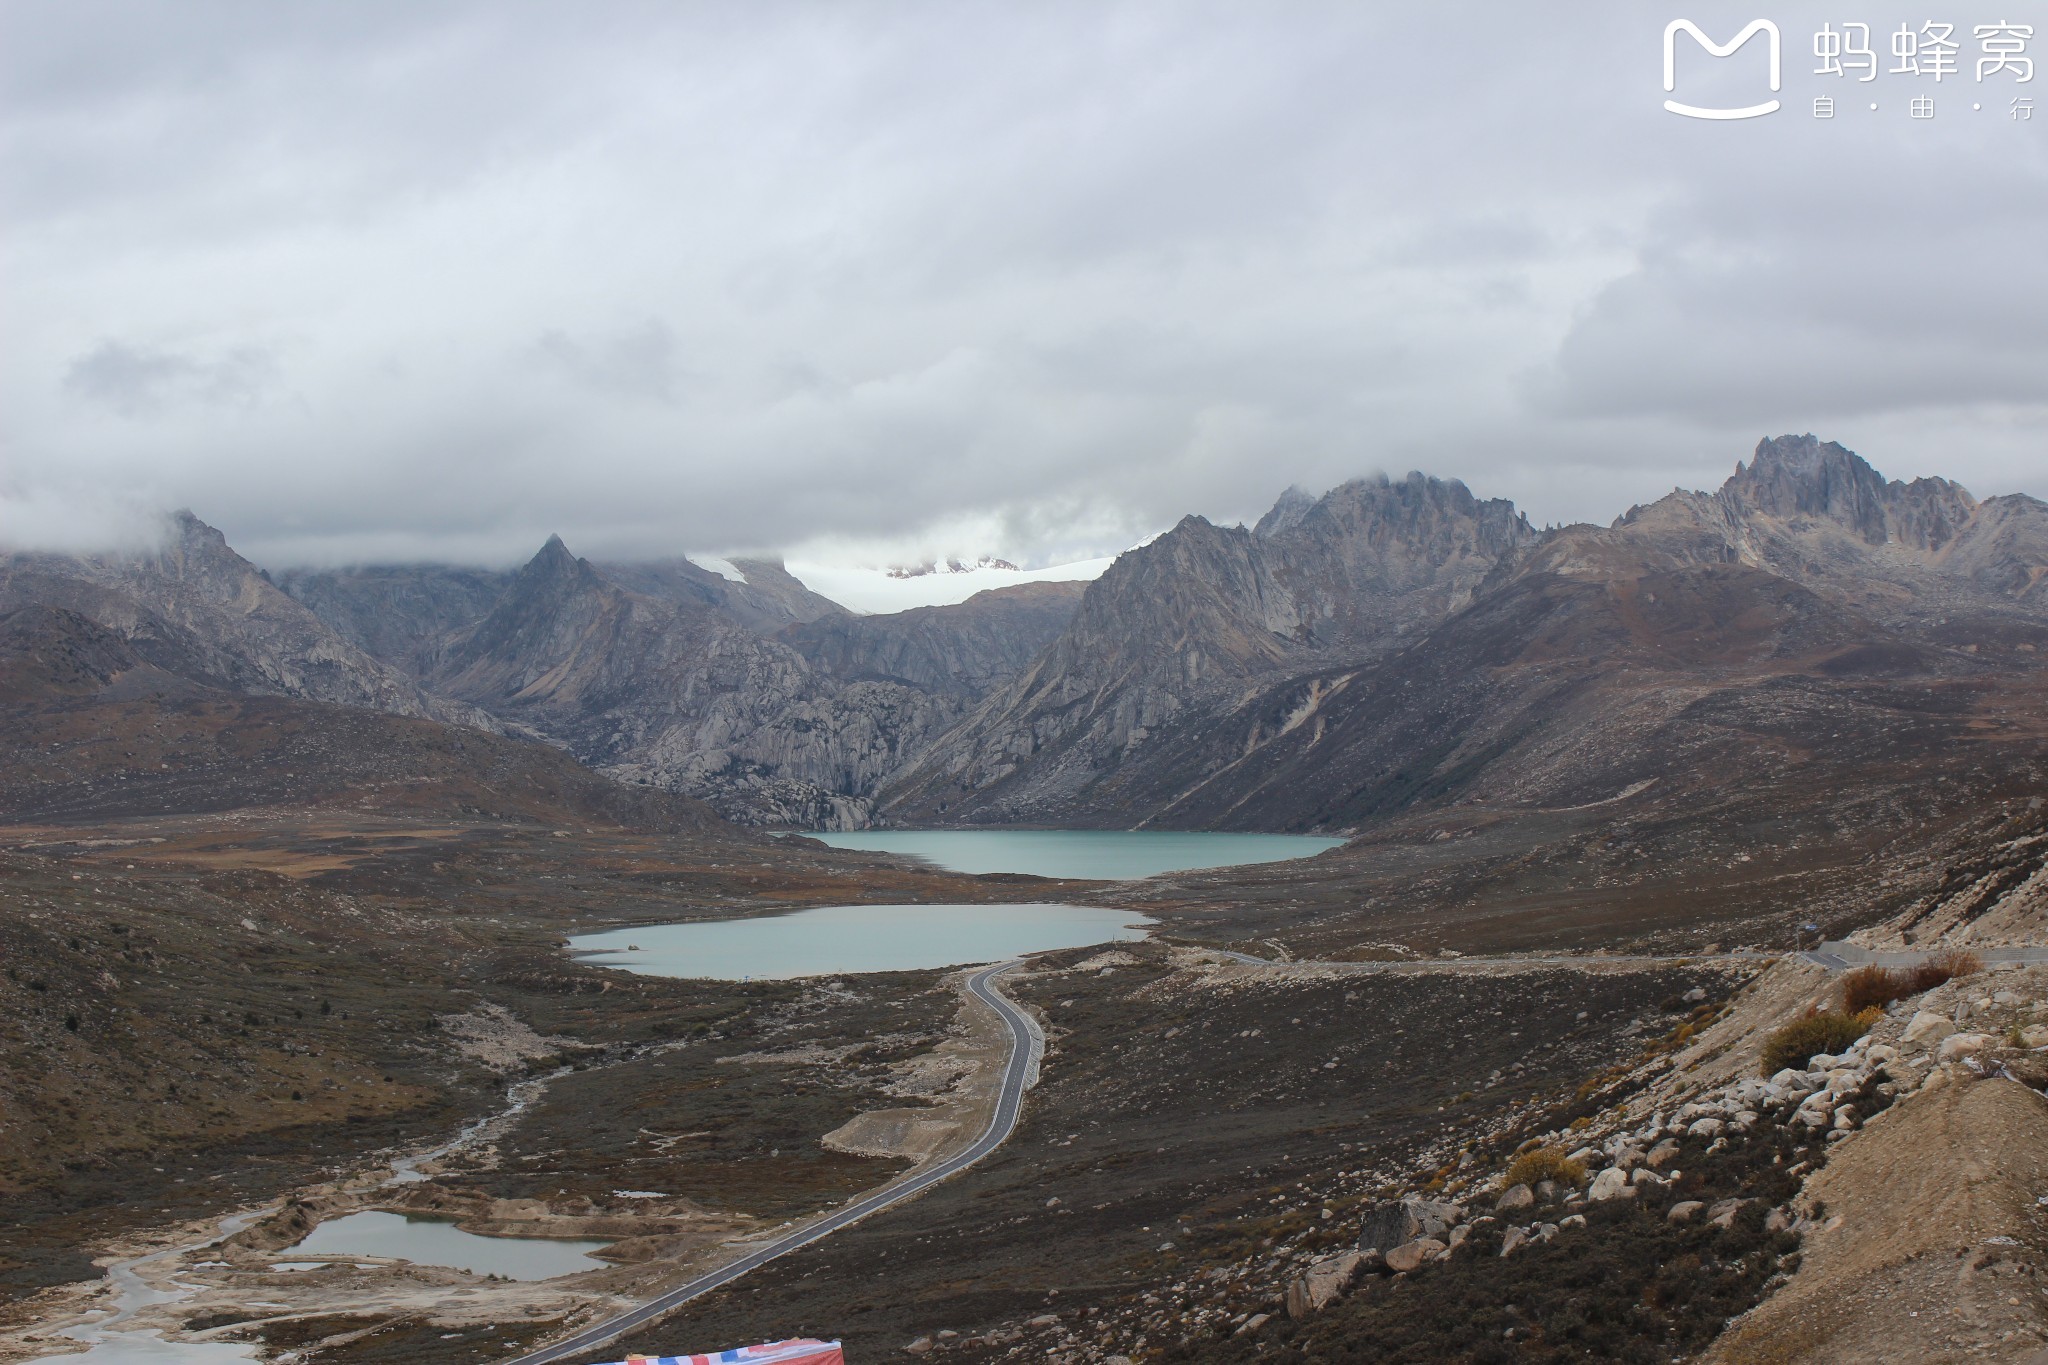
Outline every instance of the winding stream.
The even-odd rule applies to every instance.
[[[282,1208],[280,1203],[223,1217],[210,1235],[200,1240],[117,1262],[107,1268],[106,1280],[113,1294],[112,1312],[103,1318],[65,1330],[61,1335],[88,1344],[87,1351],[47,1356],[29,1361],[26,1365],[225,1365],[257,1359],[254,1343],[164,1341],[158,1330],[123,1327],[145,1310],[192,1297],[207,1287],[168,1279],[168,1287],[157,1287],[142,1275],[142,1268],[215,1246]],[[448,1156],[503,1128],[534,1102],[550,1082],[570,1069],[562,1068],[543,1076],[523,1080],[507,1088],[505,1106],[468,1124],[447,1142],[391,1162],[392,1175],[379,1186],[383,1188],[429,1179],[418,1168]]]

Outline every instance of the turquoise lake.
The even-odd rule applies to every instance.
[[[591,962],[659,976],[730,980],[797,977],[938,968],[1001,961],[1021,954],[1144,938],[1151,921],[1133,911],[1060,904],[923,904],[819,907],[782,915],[637,927],[572,937],[569,948]]]
[[[609,1245],[605,1241],[490,1237],[465,1232],[447,1221],[413,1218],[371,1210],[320,1223],[305,1240],[280,1255],[280,1260],[311,1256],[340,1258],[363,1256],[399,1258],[419,1264],[458,1268],[478,1274],[496,1274],[515,1280],[537,1280],[602,1268],[607,1264],[587,1254]]]
[[[1187,870],[1307,858],[1345,843],[1339,838],[1279,834],[1158,831],[1005,830],[875,830],[805,835],[835,847],[888,852],[916,857],[952,871],[972,874],[1021,873],[1053,878],[1128,880]]]

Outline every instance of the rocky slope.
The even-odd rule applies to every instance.
[[[835,828],[864,820],[864,795],[958,713],[953,704],[898,683],[841,683],[814,670],[797,652],[706,607],[630,592],[575,556],[556,537],[516,574],[490,612],[450,648],[428,684],[526,731],[564,744],[576,757],[624,778],[702,795],[741,821]]]
[[[503,724],[562,745],[582,760],[630,781],[699,794],[742,822],[837,828],[865,824],[873,791],[973,701],[1017,672],[1064,626],[1079,595],[1074,585],[1033,585],[981,595],[970,603],[875,617],[858,617],[806,589],[776,561],[738,560],[739,582],[684,559],[599,566],[577,558],[556,538],[519,571],[503,574],[430,565],[293,573],[281,580],[290,593],[348,639],[410,675],[431,694],[474,706]]]
[[[380,660],[416,679],[434,674],[450,641],[487,614],[510,580],[508,573],[483,569],[421,564],[324,570],[289,570],[276,575],[276,585],[347,639]]]
[[[478,716],[426,694],[417,683],[350,641],[280,589],[228,546],[222,534],[185,511],[168,518],[161,542],[144,549],[99,555],[15,554],[0,558],[0,611],[35,604],[74,611],[128,641],[140,658],[174,660],[175,671],[247,693],[296,697],[411,715],[435,715],[475,722]]]
[[[1767,777],[1786,745],[1823,753],[1846,732],[1877,738],[1914,689],[2040,677],[2048,626],[2039,584],[2048,564],[2048,506],[2022,496],[1979,502],[1943,479],[1890,484],[1842,447],[1803,437],[1767,441],[1716,495],[1679,492],[1606,528],[1575,526],[1536,535],[1503,504],[1479,503],[1454,484],[1348,485],[1307,506],[1292,492],[1249,534],[1190,519],[1092,584],[1071,627],[1024,676],[983,703],[883,796],[882,813],[897,824],[1028,822],[1345,830],[1393,813],[1478,799],[1569,806],[1665,776],[1725,788],[1730,777]]]
[[[667,560],[635,563],[607,563],[599,567],[604,576],[631,591],[683,605],[713,607],[739,623],[767,634],[790,625],[846,616],[846,608],[812,591],[788,572],[779,560],[753,558],[731,561],[744,578],[737,582],[682,557]]]
[[[866,616],[840,614],[785,628],[779,637],[822,671],[844,680],[880,680],[906,684],[938,695],[976,700],[1023,672],[1069,624],[1087,585],[1076,582],[1045,582],[984,591],[959,604],[917,608],[891,614]]]
[[[424,718],[236,690],[216,685],[202,653],[177,657],[160,646],[146,659],[128,639],[75,612],[32,605],[0,615],[0,767],[0,821],[55,821],[222,811],[253,807],[324,806],[459,812],[471,818],[621,822],[652,830],[713,832],[742,843],[748,839],[700,802],[671,793],[620,784],[588,769],[553,747]]]

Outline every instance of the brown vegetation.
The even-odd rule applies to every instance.
[[[1769,1076],[1784,1068],[1803,1068],[1812,1055],[1838,1052],[1868,1032],[1882,1014],[1880,1009],[1872,1008],[1856,1013],[1810,1009],[1804,1014],[1773,1032],[1766,1041],[1761,1054],[1761,1074]]]
[[[1882,1008],[1894,1001],[1927,991],[1956,978],[1976,974],[1984,969],[1979,955],[1962,949],[1947,949],[1935,954],[1917,966],[1898,968],[1868,965],[1846,973],[1842,980],[1843,1012],[1852,1015],[1874,1008]]]
[[[1519,1155],[1509,1168],[1505,1178],[1506,1187],[1523,1184],[1532,1186],[1546,1179],[1573,1186],[1583,1183],[1586,1171],[1581,1163],[1572,1160],[1560,1149],[1553,1147],[1540,1147]]]

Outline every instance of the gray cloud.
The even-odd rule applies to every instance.
[[[511,4],[315,7],[87,2],[12,9],[0,53],[0,273],[11,304],[0,375],[6,442],[0,537],[78,539],[99,488],[199,510],[266,561],[523,556],[551,529],[593,555],[774,548],[821,540],[894,559],[989,552],[1035,560],[1108,551],[1189,511],[1251,519],[1281,487],[1419,467],[1522,502],[1538,520],[1601,519],[1679,484],[1714,484],[1766,431],[1819,429],[1895,473],[1948,472],[1980,491],[2046,494],[2048,260],[2033,242],[2048,205],[2048,123],[2006,119],[2005,88],[1944,86],[1937,120],[1907,120],[1910,77],[1882,77],[1879,114],[1853,118],[1849,87],[1810,74],[1810,27],[1786,10],[1785,112],[1750,124],[1704,125],[1663,113],[1658,40],[1667,14],[1624,0],[1559,6],[1113,3]],[[1715,1],[1686,12],[1728,35],[1754,12]],[[1683,78],[1740,84],[1743,68],[1686,55]],[[1809,116],[1817,92],[1846,101],[1835,121]],[[1881,32],[1907,14],[1888,4],[1861,14]]]
[[[128,418],[146,418],[180,404],[214,407],[248,408],[261,400],[279,384],[279,367],[274,357],[262,348],[238,346],[220,355],[202,358],[167,349],[139,346],[105,338],[74,359],[64,368],[63,389],[88,403]]]

